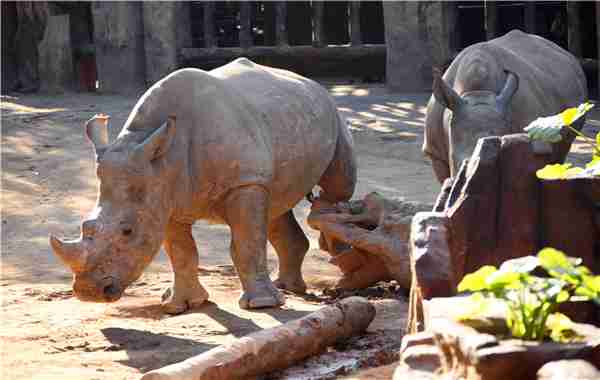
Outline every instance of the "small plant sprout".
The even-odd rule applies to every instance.
[[[556,312],[559,304],[568,301],[593,301],[600,305],[600,276],[594,276],[586,267],[581,265],[581,259],[567,257],[564,253],[552,248],[545,248],[539,252],[537,256],[528,256],[506,261],[498,269],[493,266],[484,266],[475,272],[466,275],[457,287],[459,292],[471,291],[476,305],[475,309],[460,319],[471,319],[476,314],[483,314],[492,298],[501,302],[506,306],[507,315],[506,322],[512,336],[526,340],[542,340],[547,337],[559,342],[568,342],[580,339],[573,329],[573,324],[568,317]],[[538,267],[543,268],[550,277],[532,276],[531,272]]]
[[[559,179],[572,178],[576,176],[600,175],[600,132],[594,140],[571,126],[589,111],[594,105],[586,102],[577,107],[569,108],[559,114],[547,117],[541,117],[533,121],[524,129],[532,140],[539,140],[550,143],[560,142],[562,138],[561,131],[565,128],[573,132],[591,146],[593,150],[592,159],[584,168],[574,167],[569,163],[548,165],[536,172],[537,177],[541,179]]]

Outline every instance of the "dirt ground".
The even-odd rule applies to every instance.
[[[70,286],[71,274],[53,255],[48,244],[48,233],[73,237],[78,235],[80,221],[94,206],[97,182],[94,172],[93,153],[83,134],[82,124],[97,112],[111,114],[111,136],[116,135],[138,97],[113,95],[67,94],[55,96],[34,95],[2,98],[2,175],[1,270],[2,322],[0,326],[0,377],[4,379],[133,379],[146,371],[179,361],[254,331],[300,317],[320,307],[329,300],[322,290],[332,286],[340,272],[327,262],[328,256],[318,250],[317,235],[305,223],[309,203],[300,203],[295,211],[312,243],[303,268],[311,296],[302,298],[289,294],[284,308],[244,312],[237,305],[240,288],[229,258],[229,232],[227,227],[197,222],[193,230],[200,253],[200,278],[211,294],[211,303],[179,316],[164,315],[159,309],[160,295],[172,280],[169,264],[163,252],[116,304],[83,303],[73,298]],[[387,197],[432,203],[439,189],[429,164],[420,153],[425,107],[429,94],[389,94],[381,85],[328,85],[352,131],[359,161],[359,182],[356,198],[376,190]],[[390,364],[398,347],[406,314],[406,299],[393,286],[385,285],[368,291],[379,312],[366,337],[283,372],[269,375],[273,379],[316,379],[342,376],[358,368]],[[394,365],[389,365],[376,372],[355,372],[347,378],[389,378]],[[571,160],[581,161],[587,151],[582,141],[574,145]],[[277,264],[274,251],[269,248],[269,266],[275,272]],[[590,131],[595,131],[600,125],[593,116]]]

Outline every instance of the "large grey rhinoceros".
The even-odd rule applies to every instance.
[[[187,68],[174,72],[155,84],[140,98],[115,141],[109,143],[105,126],[93,119],[86,126],[87,134],[95,148],[100,186],[97,204],[90,218],[83,222],[79,240],[63,241],[51,236],[50,241],[54,251],[74,272],[74,292],[80,300],[110,303],[120,298],[125,288],[138,278],[163,245],[174,269],[174,284],[163,296],[163,307],[167,312],[178,313],[204,302],[209,295],[197,279],[198,254],[190,229],[195,220],[205,220],[229,225],[232,234],[231,255],[241,281],[243,293],[239,302],[242,309],[283,305],[284,297],[274,286],[302,293],[306,287],[301,274],[301,265],[309,244],[291,209],[318,184],[322,189],[321,196],[332,201],[348,200],[352,196],[356,180],[356,167],[351,137],[328,92],[315,82],[290,72],[259,65],[242,58],[209,72]],[[279,277],[274,285],[270,280],[266,263],[267,239],[274,247],[279,257]]]
[[[572,55],[552,42],[538,36],[514,30],[501,37],[469,46],[457,56],[441,78],[439,74],[434,74],[433,94],[428,103],[425,125],[424,153],[431,158],[434,171],[440,182],[457,172],[464,158],[469,157],[479,137],[496,136],[522,132],[523,128],[538,117],[559,113],[566,108],[576,106],[587,99],[587,87],[585,75],[577,59]],[[569,133],[560,144],[556,144],[554,153],[556,161],[562,161],[568,152],[574,135]],[[584,123],[582,119],[578,127]]]

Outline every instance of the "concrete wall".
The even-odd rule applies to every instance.
[[[178,21],[176,9],[178,4],[174,2],[143,2],[144,42],[146,66],[146,83],[150,84],[155,82],[174,70],[177,66],[177,41],[176,26]]]
[[[99,92],[115,92],[124,93],[137,92],[145,86],[146,71],[144,41],[143,2],[93,2],[91,7],[94,26],[94,42],[96,49],[96,57],[99,85]]]
[[[383,2],[385,26],[385,34],[387,49],[386,83],[389,88],[395,91],[417,91],[430,90],[432,77],[431,72],[433,66],[443,66],[452,54],[450,47],[450,34],[453,26],[445,5],[439,2]]]
[[[70,16],[66,14],[61,15],[52,15],[48,17],[44,37],[38,46],[38,51],[39,57],[38,68],[40,79],[40,90],[44,92],[57,93],[64,92],[66,89],[73,88],[74,81],[71,43],[70,32]]]

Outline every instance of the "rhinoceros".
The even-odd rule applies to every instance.
[[[81,301],[110,302],[118,300],[126,287],[138,278],[163,245],[173,267],[174,283],[163,295],[162,306],[167,313],[179,313],[206,301],[209,295],[197,278],[198,255],[191,229],[196,219],[229,225],[232,235],[230,252],[244,291],[238,303],[243,308],[275,307],[284,303],[283,295],[276,287],[302,293],[307,289],[301,273],[301,265],[309,244],[291,209],[318,185],[322,188],[320,196],[333,201],[347,200],[353,195],[356,179],[356,167],[351,136],[327,90],[315,82],[291,72],[256,64],[247,59],[239,59],[211,71],[187,68],[176,71],[156,83],[139,99],[115,141],[109,143],[105,125],[92,118],[85,127],[95,150],[99,192],[96,206],[90,217],[82,223],[80,238],[67,242],[50,235],[50,242],[54,251],[74,272],[73,292]],[[266,262],[267,239],[274,246],[279,258],[279,277],[274,283],[270,280]]]
[[[576,106],[587,99],[587,87],[585,75],[577,59],[559,46],[539,36],[513,30],[505,35],[487,42],[477,43],[466,48],[455,58],[442,77],[438,73],[434,73],[433,93],[427,107],[423,152],[430,157],[436,177],[440,182],[456,173],[462,161],[470,155],[479,137],[498,136],[520,132],[532,121],[541,116],[547,116],[558,113],[568,107]],[[574,136],[571,132],[564,137],[562,142],[554,147],[553,157],[558,161],[564,160]],[[577,128],[584,123],[582,119]]]

